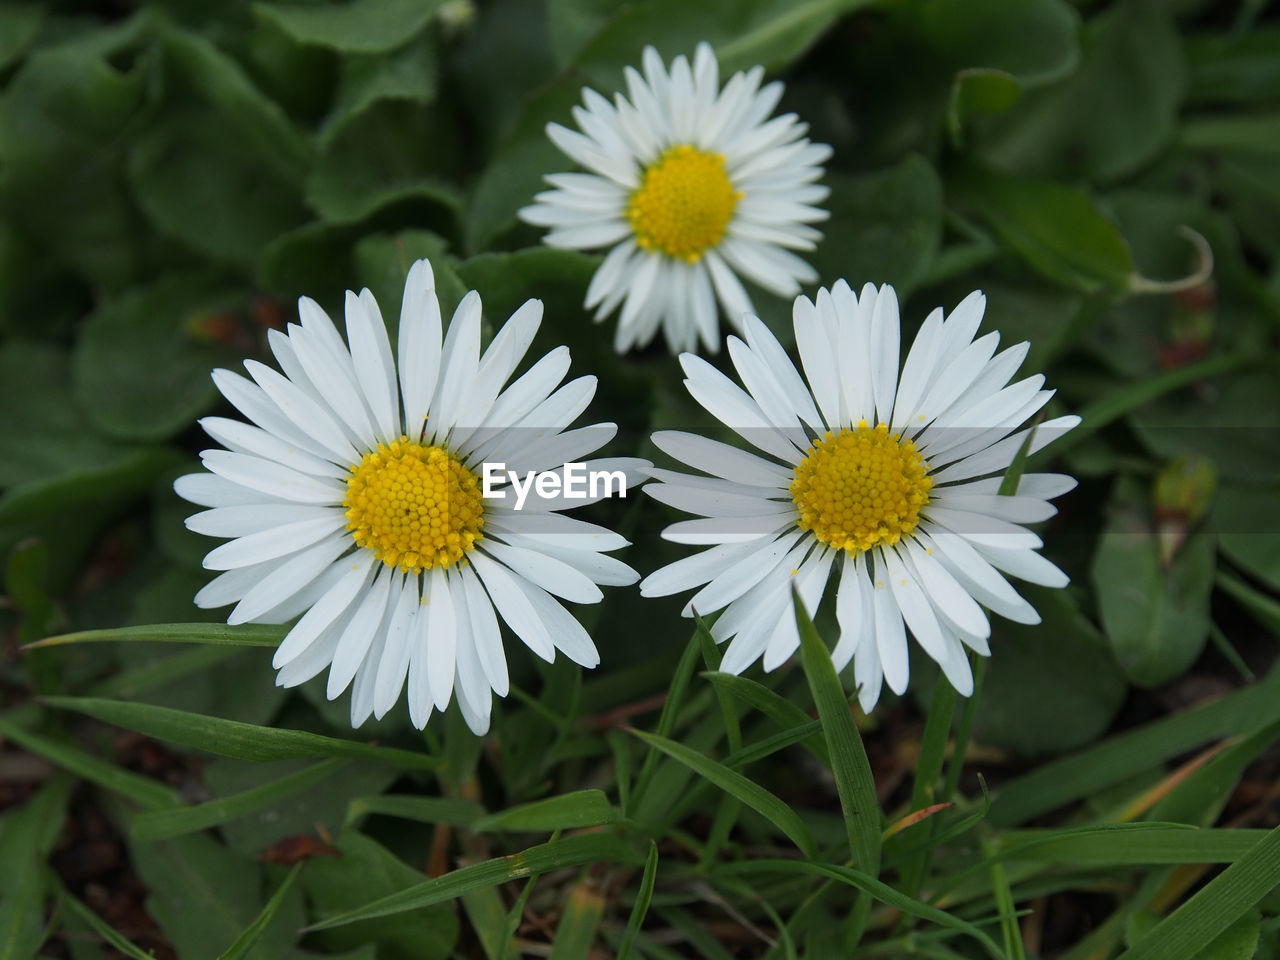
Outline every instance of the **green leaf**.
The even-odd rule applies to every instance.
[[[631,910],[626,929],[617,950],[616,960],[628,960],[651,904],[653,896],[659,859],[656,843],[651,840],[639,888]]]
[[[758,682],[745,677],[714,671],[702,673],[704,678],[712,682],[717,688],[725,690],[746,704],[759,711],[784,730],[792,730],[812,723],[812,718],[801,708]],[[825,737],[821,735],[810,735],[803,741],[807,749],[825,765],[831,765]]]
[[[374,761],[405,769],[434,769],[439,762],[430,756],[394,748],[382,747],[295,730],[273,728],[144,704],[83,697],[49,697],[43,702],[56,708],[71,710],[157,738],[205,750],[219,755],[257,762],[312,757],[344,757]]]
[[[62,829],[73,781],[66,777],[56,777],[24,805],[0,818],[0,862],[6,866],[0,873],[0,959],[5,960],[23,960],[35,956],[46,935],[43,905],[48,868],[45,861]]]
[[[1214,537],[1194,531],[1181,545],[1167,569],[1161,565],[1159,543],[1152,527],[1149,502],[1137,490],[1121,485],[1113,499],[1110,521],[1101,536],[1090,570],[1104,629],[1119,664],[1132,682],[1144,687],[1158,687],[1183,674],[1201,653],[1209,636],[1209,604],[1216,561]]]
[[[33,54],[11,80],[0,103],[0,143],[4,143],[4,195],[8,215],[56,257],[97,284],[118,288],[140,273],[145,237],[119,171],[124,153],[141,119],[147,67],[142,59],[123,71],[87,48],[63,47]]]
[[[990,811],[989,820],[997,827],[1013,826],[1100,791],[1215,739],[1253,731],[1280,719],[1280,671],[1274,671],[1260,683],[1192,709],[1177,713],[1125,732],[1069,756],[1045,764],[1002,785]]]
[[[205,275],[169,277],[147,287],[138,287],[99,308],[81,328],[73,359],[74,392],[93,424],[107,434],[130,440],[160,440],[180,431],[213,404],[218,395],[209,374],[213,368],[231,364],[237,353],[203,333],[202,320],[235,304],[223,283]]]
[[[226,946],[235,942],[260,912],[263,869],[247,859],[242,858],[208,836],[196,835],[155,843],[130,843],[130,860],[148,894],[147,909],[182,960],[216,960]],[[295,945],[304,915],[301,898],[295,889],[278,908],[248,956],[255,960],[277,960]]]
[[[422,208],[413,221],[443,232],[452,232],[452,222],[461,206],[460,194],[435,174],[437,145],[444,135],[431,115],[410,99],[383,99],[343,123],[341,129],[326,140],[326,148],[306,182],[306,202],[324,219],[333,223],[356,223],[392,205],[415,203]]]
[[[630,730],[633,734],[651,747],[666,754],[759,813],[793,841],[805,856],[815,856],[815,848],[812,836],[803,819],[789,806],[772,793],[730,768],[679,742],[637,730]]]
[[[1021,589],[1043,619],[1039,625],[1027,626],[1001,620],[993,624],[992,650],[982,698],[975,710],[980,739],[1030,756],[1062,752],[1093,741],[1106,730],[1123,703],[1128,688],[1103,637],[1064,591],[1027,587]],[[1072,716],[1071,724],[1062,723],[1063,716]]]
[[[317,6],[289,6],[273,4],[256,4],[255,11],[259,16],[273,23],[298,42],[331,48],[346,53],[379,53],[401,46],[418,34],[441,6],[443,0],[353,0],[347,3]]]
[[[0,70],[4,70],[21,57],[38,33],[46,12],[42,5],[32,2],[0,2]]]
[[[349,803],[346,821],[350,824],[367,815],[375,814],[432,824],[446,824],[454,826],[469,826],[485,814],[483,808],[472,802],[449,798],[386,794],[356,798]]]
[[[319,763],[246,791],[231,796],[223,797],[195,806],[162,809],[136,815],[132,821],[131,832],[135,839],[142,841],[166,839],[213,827],[257,811],[303,791],[328,778],[344,765],[346,761],[333,759]]]
[[[987,222],[1006,245],[1038,272],[1061,285],[1086,292],[1126,292],[1134,272],[1130,249],[1114,223],[1102,214],[1083,190],[1055,182],[1024,177],[968,166],[959,171],[948,185],[965,207]]]
[[[127,173],[139,202],[157,228],[207,257],[242,267],[252,265],[262,247],[305,218],[297,186],[311,159],[311,144],[293,125],[278,104],[256,88],[241,66],[204,38],[172,27],[165,31],[163,49],[169,82],[158,114],[138,139],[131,156]]]
[[[276,647],[288,632],[288,627],[272,625],[248,624],[233,626],[221,623],[173,623],[80,631],[46,638],[30,645],[34,648],[93,642],[162,642],[261,647]]]
[[[831,219],[821,226],[825,237],[809,258],[825,284],[848,276],[853,283],[860,278],[875,278],[875,283],[891,282],[904,298],[925,278],[937,252],[941,236],[943,212],[942,184],[932,166],[920,156],[910,155],[891,168],[855,177],[833,171],[824,178],[833,193],[824,205],[831,213]]]
[[[626,0],[548,0],[547,6],[548,30],[551,42],[551,48],[557,64],[562,68],[572,62],[587,43],[625,4]]]
[[[390,916],[451,900],[468,891],[528,877],[554,870],[599,862],[626,863],[636,860],[634,849],[616,837],[598,833],[562,838],[509,855],[466,866],[437,878],[424,881],[397,893],[374,900],[355,910],[333,916],[311,926],[307,930],[324,930],[360,921]]]
[[[244,960],[249,956],[284,903],[285,899],[292,887],[303,864],[299,861],[288,874],[259,914],[246,930],[219,956],[219,960]]]
[[[651,0],[627,8],[596,35],[578,60],[577,66],[599,85],[610,86],[619,78],[622,66],[639,63],[643,46],[651,43],[667,61],[681,53],[691,56],[697,43],[705,40],[715,48],[723,77],[759,64],[769,68],[779,68],[804,52],[837,18],[871,4],[871,0],[711,0],[696,4],[683,3],[678,0]]]
[[[1204,950],[1250,910],[1255,904],[1280,883],[1280,828],[1275,828],[1239,859],[1228,867],[1120,956],[1119,960],[1202,960],[1205,956]]]
[[[966,934],[979,942],[994,960],[1004,960],[1004,956],[990,937],[978,927],[947,912],[903,894],[887,884],[855,868],[812,861],[793,861],[773,859],[753,859],[721,865],[718,870],[731,873],[767,873],[772,872],[805,874],[833,880],[859,889],[885,904],[913,917]]]
[[[1010,830],[1001,834],[999,857],[1009,861],[1027,861],[1089,867],[1123,865],[1194,864],[1232,863],[1253,848],[1266,834],[1266,830],[1222,829],[1197,829],[1178,824],[1135,823],[1101,825],[1074,830],[1048,829]]]
[[[616,822],[619,817],[602,790],[595,789],[575,791],[510,808],[478,819],[470,826],[477,832],[510,831],[526,831],[549,832],[565,829],[577,829]]]
[[[311,917],[323,921],[346,912],[354,900],[383,898],[413,888],[422,883],[422,874],[409,866],[377,842],[359,833],[347,830],[334,841],[342,857],[318,857],[310,860],[300,881],[312,907]],[[368,944],[376,945],[379,960],[443,960],[451,955],[458,933],[458,921],[450,904],[444,904],[433,908],[416,909],[399,916],[381,918],[376,921],[357,923],[308,937],[327,951],[344,951]]]
[[[994,166],[1042,176],[1074,180],[1111,181],[1136,171],[1171,141],[1187,81],[1180,41],[1168,5],[1157,0],[1126,0],[1090,20],[1084,32],[1084,54],[1079,67],[1068,79],[1049,87],[1029,92],[1022,102],[1000,118],[978,151]]]
[[[549,960],[589,960],[605,907],[605,901],[600,891],[585,882],[580,882],[570,889],[553,941]]]
[[[320,144],[325,147],[352,122],[360,117],[372,106],[382,100],[408,101],[419,105],[429,103],[436,97],[438,64],[434,38],[426,33],[400,48],[386,54],[350,55],[341,60],[341,76],[333,107],[319,133]]]
[[[64,890],[61,893],[61,902],[66,904],[77,917],[96,934],[104,939],[112,948],[133,960],[154,960],[154,954],[144,952],[103,920],[97,913],[69,893]]]
[[[1261,919],[1258,910],[1251,910],[1232,924],[1205,947],[1200,960],[1254,960],[1260,937]]]
[[[881,815],[874,779],[862,740],[853,718],[853,714],[828,650],[813,625],[797,593],[793,590],[794,614],[800,636],[803,667],[822,725],[853,860],[862,872],[873,877],[879,873],[882,835]]]
[[[135,801],[144,809],[152,810],[172,807],[178,803],[178,794],[172,789],[159,782],[119,767],[109,761],[88,753],[76,746],[55,740],[30,732],[18,723],[6,717],[0,717],[0,735],[75,775]]]

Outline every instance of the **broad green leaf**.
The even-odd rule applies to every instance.
[[[365,237],[356,244],[354,254],[356,274],[361,284],[370,288],[377,298],[390,333],[396,335],[405,280],[412,264],[419,259],[428,259],[431,263],[435,279],[435,287],[445,324],[467,291],[472,288],[464,285],[445,256],[446,245],[440,237],[423,230],[407,230],[393,235],[379,234]]]
[[[548,29],[552,50],[558,66],[563,67],[568,65],[588,42],[625,4],[625,0],[547,0]]]
[[[843,277],[856,284],[863,279],[892,284],[904,298],[925,278],[939,246],[943,215],[942,186],[932,166],[921,157],[912,155],[890,168],[859,176],[831,172],[824,179],[833,192],[823,206],[831,212],[831,219],[820,226],[825,236],[813,253],[806,255],[818,271],[820,281],[827,285]]]
[[[422,875],[380,844],[362,834],[349,830],[343,832],[334,842],[342,857],[318,857],[310,860],[300,880],[312,907],[311,918],[323,920],[349,910],[353,903],[392,895],[414,887],[423,881]],[[381,960],[441,960],[450,956],[458,934],[458,922],[449,904],[433,908],[412,910],[401,915],[329,930],[312,939],[328,951],[344,951],[373,943]]]
[[[681,53],[691,57],[698,42],[705,40],[715,48],[723,77],[759,64],[769,68],[779,68],[804,52],[838,17],[870,5],[872,0],[710,0],[695,5],[676,0],[649,0],[627,8],[598,33],[581,55],[576,65],[599,85],[611,85],[620,79],[623,66],[638,65],[643,47],[651,43],[667,61]]]
[[[408,98],[382,99],[348,120],[327,141],[326,148],[306,181],[306,203],[326,221],[341,224],[359,222],[388,207],[416,203],[418,210],[413,222],[452,234],[453,220],[462,203],[459,194],[440,177],[439,142],[447,137],[434,114]]]
[[[81,48],[61,47],[33,54],[9,82],[0,106],[0,140],[4,145],[4,196],[8,215],[56,257],[93,282],[115,289],[140,275],[147,240],[120,174],[120,165],[131,138],[120,133],[136,130],[141,119],[148,68],[145,58],[122,70],[95,52]]]
[[[130,842],[130,859],[148,893],[147,910],[183,960],[214,960],[252,924],[262,905],[263,869],[256,864],[237,855],[208,836],[195,835],[153,843]],[[295,888],[279,907],[247,956],[253,960],[277,960],[297,943],[298,929],[304,917],[302,900]]]
[[[543,832],[590,827],[615,822],[619,817],[602,790],[595,789],[575,791],[525,804],[482,817],[470,825],[473,830],[479,832],[508,831],[530,831]]]
[[[1228,867],[1120,956],[1119,960],[1203,960],[1206,948],[1251,910],[1255,904],[1280,883],[1280,828],[1274,828],[1246,853]]]
[[[963,143],[965,129],[971,118],[1003,112],[1013,106],[1022,95],[1022,86],[1014,76],[1006,71],[988,68],[968,68],[958,72],[953,84],[947,110],[947,128],[953,142],[958,145]]]
[[[828,650],[814,626],[797,593],[793,590],[794,614],[800,636],[803,667],[821,722],[854,862],[863,873],[873,877],[879,873],[882,835],[881,813],[874,779],[862,740],[853,718],[853,714]]]
[[[1078,40],[1079,16],[1065,0],[927,0],[914,11],[908,11],[921,37],[928,42],[931,52],[953,73],[971,70],[1000,72],[1012,77],[1019,86],[1041,86],[1066,76],[1079,64]]]
[[[215,367],[232,365],[237,353],[203,332],[206,319],[237,305],[224,283],[204,274],[171,276],[103,304],[82,327],[73,358],[74,393],[93,424],[109,435],[135,441],[162,440],[184,428],[213,404],[218,395],[208,373]]]
[[[350,2],[316,6],[294,6],[261,3],[254,7],[258,15],[272,22],[298,42],[331,48],[346,53],[379,53],[401,46],[418,34],[441,6],[443,0],[348,0]]]
[[[650,841],[645,867],[622,940],[618,947],[616,960],[628,960],[652,901],[659,859],[656,843]]]
[[[46,935],[43,905],[48,867],[45,862],[62,828],[73,783],[70,778],[59,776],[48,783],[20,808],[8,810],[0,822],[0,862],[6,866],[0,873],[0,957],[4,960],[23,960],[35,956]]]
[[[1120,666],[1133,683],[1146,687],[1157,687],[1183,674],[1200,655],[1208,638],[1210,597],[1215,566],[1215,539],[1207,533],[1192,533],[1181,545],[1167,569],[1163,567],[1145,496],[1121,486],[1113,499],[1110,522],[1103,532],[1090,570],[1104,629]]]
[[[326,119],[319,135],[322,146],[327,145],[351,122],[359,117],[373,105],[382,100],[408,101],[419,105],[431,102],[436,96],[438,64],[434,38],[426,33],[400,48],[385,54],[350,55],[341,60],[341,78],[332,110]]]
[[[0,70],[5,69],[21,57],[38,33],[47,9],[40,4],[33,2],[0,2]]]
[[[999,619],[993,625],[992,648],[983,695],[976,708],[977,735],[982,742],[997,744],[1029,756],[1057,753],[1089,743],[1105,731],[1124,702],[1127,687],[1107,643],[1066,592],[1034,587],[1019,587],[1043,618],[1039,625],[1026,626]],[[1072,716],[1071,724],[1063,724],[1062,716]]]
[[[793,841],[805,856],[814,856],[815,848],[811,833],[804,821],[794,810],[769,791],[728,767],[677,741],[632,729],[633,734],[651,747],[666,754],[759,813]]]
[[[343,757],[368,760],[406,769],[434,769],[438,762],[429,756],[395,748],[383,747],[296,730],[273,728],[144,704],[83,697],[48,697],[45,702],[55,708],[71,710],[157,738],[205,750],[212,753],[254,762],[314,757]]]
[[[132,800],[144,809],[153,810],[171,807],[178,803],[178,795],[173,789],[157,781],[117,766],[105,759],[86,752],[79,747],[30,732],[17,722],[5,717],[0,717],[0,735],[75,775]]]
[[[288,627],[272,625],[248,624],[233,626],[222,623],[174,623],[79,631],[43,639],[31,645],[34,648],[93,642],[123,642],[140,641],[264,647],[276,647],[288,632]]]
[[[1111,181],[1136,171],[1171,141],[1186,85],[1185,66],[1178,37],[1168,5],[1154,0],[1127,0],[1092,18],[1084,31],[1083,61],[1070,77],[1054,85],[1031,92],[997,122],[980,147],[980,153],[994,166],[1047,177]]]
[[[140,841],[168,839],[216,826],[248,814],[304,791],[330,777],[344,765],[345,761],[334,759],[315,764],[295,773],[281,777],[258,787],[231,796],[223,797],[194,806],[162,809],[136,815],[132,821],[131,832],[134,838]]]
[[[140,204],[160,232],[177,239],[208,258],[242,267],[252,265],[260,250],[281,233],[301,223],[305,217],[297,184],[311,160],[311,145],[275,102],[258,90],[240,65],[211,43],[198,35],[170,27],[164,32],[164,63],[170,80],[157,115],[137,139],[128,166],[129,179]]]
[[[466,866],[439,877],[421,882],[400,892],[374,900],[357,909],[332,916],[312,925],[308,930],[324,930],[366,920],[390,916],[448,901],[468,891],[529,877],[553,870],[599,862],[614,863],[636,861],[635,850],[616,837],[598,833],[563,838],[530,848],[518,853]]]
[[[243,960],[249,956],[280,909],[292,887],[303,864],[300,862],[289,872],[256,918],[232,944],[226,951],[219,955],[219,960]]]
[[[1260,913],[1256,910],[1251,910],[1232,924],[1204,948],[1200,960],[1253,960],[1259,943],[1260,933]]]
[[[1089,292],[1121,293],[1127,290],[1134,271],[1130,249],[1115,224],[1098,209],[1086,192],[1074,186],[968,166],[958,171],[949,184],[964,207],[988,223],[1005,244],[1042,275],[1068,288]]]

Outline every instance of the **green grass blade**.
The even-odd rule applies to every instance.
[[[137,803],[145,809],[161,809],[177,805],[181,801],[175,791],[159,782],[124,769],[71,745],[30,732],[6,718],[0,717],[0,735],[66,770]]]
[[[268,647],[277,647],[289,630],[287,626],[247,624],[235,626],[219,623],[176,623],[81,631],[44,638],[25,646],[24,650],[91,642],[123,641],[127,642],[144,641]]]
[[[656,843],[651,840],[639,889],[624,933],[617,950],[616,960],[628,960],[651,904],[653,896],[659,859]]]
[[[728,767],[687,746],[672,740],[633,729],[632,733],[651,747],[669,756],[758,812],[792,840],[807,857],[815,856],[815,847],[811,833],[801,817],[789,806],[772,793]]]
[[[556,931],[549,960],[588,960],[591,953],[605,908],[605,900],[599,891],[584,881],[571,887]]]
[[[1060,759],[1044,764],[1034,771],[1002,785],[990,812],[990,820],[996,827],[1011,827],[1097,792],[1214,739],[1250,732],[1280,719],[1280,669],[1275,669],[1260,683],[1201,706],[1147,724]]]
[[[150,841],[177,837],[222,824],[262,809],[305,790],[329,777],[349,761],[333,759],[325,761],[251,789],[194,806],[186,806],[141,813],[134,817],[131,827],[132,837],[138,841]]]
[[[375,814],[432,824],[446,824],[452,826],[469,826],[485,814],[483,808],[477,804],[459,799],[392,794],[356,798],[349,802],[345,823],[350,826],[366,815]]]
[[[1136,823],[1116,826],[1117,829],[1087,828],[1088,833],[1065,833],[1060,830],[1015,830],[1004,833],[1000,838],[999,857],[1009,861],[1038,861],[1073,866],[1156,865],[1231,863],[1242,857],[1267,835],[1267,831],[1259,829],[1198,829],[1179,824]]]
[[[771,872],[804,874],[834,880],[856,888],[877,900],[918,919],[966,934],[980,943],[994,960],[1004,960],[1004,956],[992,939],[976,925],[900,892],[887,884],[855,868],[811,861],[770,859],[744,860],[723,865],[718,870],[733,873]]]
[[[132,960],[154,960],[154,955],[143,951],[108,924],[94,911],[64,890],[61,895],[62,900],[79,919],[116,951]]]
[[[146,704],[93,698],[47,697],[42,702],[53,707],[75,711],[151,737],[205,750],[216,754],[255,762],[304,758],[343,757],[368,760],[405,769],[435,769],[439,761],[429,756],[395,748],[382,747],[295,730],[273,728]]]
[[[702,675],[719,690],[724,690],[764,715],[785,731],[811,722],[812,718],[801,708],[758,682],[748,678],[716,671],[709,671]],[[806,747],[825,765],[830,766],[830,760],[826,742],[820,730],[804,741]]]
[[[596,833],[559,839],[527,849],[522,852],[481,862],[423,882],[308,927],[307,931],[323,930],[359,921],[398,914],[454,899],[470,890],[489,887],[559,869],[600,862],[633,862],[637,859],[634,849],[617,837]]]
[[[828,650],[815,629],[797,594],[793,591],[794,611],[800,635],[803,666],[822,724],[854,862],[866,874],[874,876],[879,873],[882,830],[880,811],[868,758],[846,697]]]
[[[292,887],[303,864],[300,862],[294,866],[256,918],[217,960],[243,960],[252,950],[282,905],[287,894]]]
[[[549,832],[562,829],[577,829],[616,822],[618,815],[602,790],[586,789],[521,805],[480,818],[472,824],[472,829],[478,832],[507,830]]]
[[[673,675],[658,721],[657,736],[669,737],[673,731],[678,712],[684,700],[700,651],[698,631],[704,629],[699,625],[684,651]],[[646,756],[631,794],[632,806],[627,808],[627,813],[634,813],[639,807],[653,777],[659,753],[651,749]]]
[[[1204,948],[1280,883],[1280,826],[1267,832],[1266,836],[1122,954],[1118,960],[1195,960],[1203,956]]]

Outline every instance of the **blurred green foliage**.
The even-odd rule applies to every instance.
[[[38,757],[34,788],[0,765],[0,958],[108,956],[71,893],[162,957],[508,958],[554,938],[556,960],[629,953],[633,957],[986,956],[1023,956],[1205,958],[1280,958],[1276,854],[1251,827],[1275,827],[1275,810],[1223,809],[1280,721],[1273,647],[1280,623],[1280,20],[1258,0],[374,0],[340,3],[0,1],[0,557],[4,557],[1,758]],[[207,371],[265,353],[265,331],[289,321],[302,293],[337,311],[343,289],[370,286],[392,323],[408,264],[432,257],[446,309],[477,287],[492,327],[529,296],[548,304],[536,349],[569,343],[577,369],[602,378],[592,414],[623,426],[615,451],[644,453],[651,428],[710,426],[660,349],[619,359],[580,306],[596,258],[544,248],[514,214],[565,161],[543,135],[589,85],[610,93],[647,42],[669,58],[709,40],[726,75],[759,62],[789,83],[783,103],[834,148],[826,241],[812,258],[823,281],[894,282],[909,325],[978,287],[989,295],[988,328],[1034,345],[1028,362],[1086,424],[1045,457],[1083,480],[1043,532],[1047,553],[1073,576],[1066,592],[1034,591],[1043,626],[997,624],[981,697],[956,707],[956,758],[919,757],[932,775],[909,787],[933,665],[913,662],[914,703],[886,703],[863,727],[888,824],[909,812],[908,794],[957,804],[884,843],[884,884],[851,868],[837,789],[801,668],[715,685],[678,605],[617,590],[583,616],[605,658],[595,675],[512,657],[514,691],[482,744],[450,713],[417,738],[399,712],[353,735],[317,680],[292,695],[273,687],[267,652],[249,647],[95,643],[17,653],[16,645],[71,630],[217,618],[191,607],[206,541],[187,532],[170,483],[205,445],[194,419],[221,408]],[[637,542],[625,559],[645,573],[677,554],[655,537],[665,509],[643,499],[591,508]],[[1204,518],[1157,512],[1158,477],[1190,457],[1219,478]],[[55,848],[61,832],[87,829],[87,809],[109,822],[119,861],[104,878],[75,873]],[[415,750],[429,770],[408,770],[363,747],[333,777],[294,758],[339,755],[295,732]],[[792,808],[816,851],[805,874],[777,865],[788,832],[760,811]],[[151,760],[80,713],[94,713],[167,740]],[[1239,736],[1196,776],[1168,777],[1187,754]],[[1211,864],[1233,863],[1227,882],[1171,913]],[[975,764],[998,780],[992,807],[960,762],[971,730]],[[626,722],[655,728],[693,767],[624,732]],[[760,314],[786,341],[789,306],[759,292]],[[1019,828],[1064,808],[1055,847]],[[995,917],[1048,899],[1057,925]],[[239,722],[238,753],[201,714]],[[652,713],[676,675],[661,723]]]

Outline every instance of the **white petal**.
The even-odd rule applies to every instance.
[[[371,553],[361,552],[353,556],[350,567],[327,593],[305,613],[284,639],[273,656],[273,667],[280,669],[300,655],[337,619],[343,614],[369,582],[374,562]]]
[[[347,332],[355,374],[365,400],[372,412],[378,438],[381,442],[390,443],[401,435],[401,423],[394,363],[386,327],[377,304],[370,292],[365,290],[358,296],[349,290],[346,295],[345,312]]]
[[[416,439],[421,436],[430,410],[439,372],[441,353],[442,322],[439,303],[435,288],[434,273],[428,261],[420,259],[411,267],[406,280],[401,309],[398,340],[399,377],[404,410],[406,436]]]
[[[350,546],[350,539],[344,534],[336,534],[284,561],[263,577],[247,592],[228,617],[227,623],[234,625],[249,622],[298,593],[314,580]]]
[[[240,537],[214,549],[204,558],[203,567],[212,570],[229,570],[279,558],[303,549],[345,527],[345,519],[339,510],[330,510],[327,516],[288,523]]]

